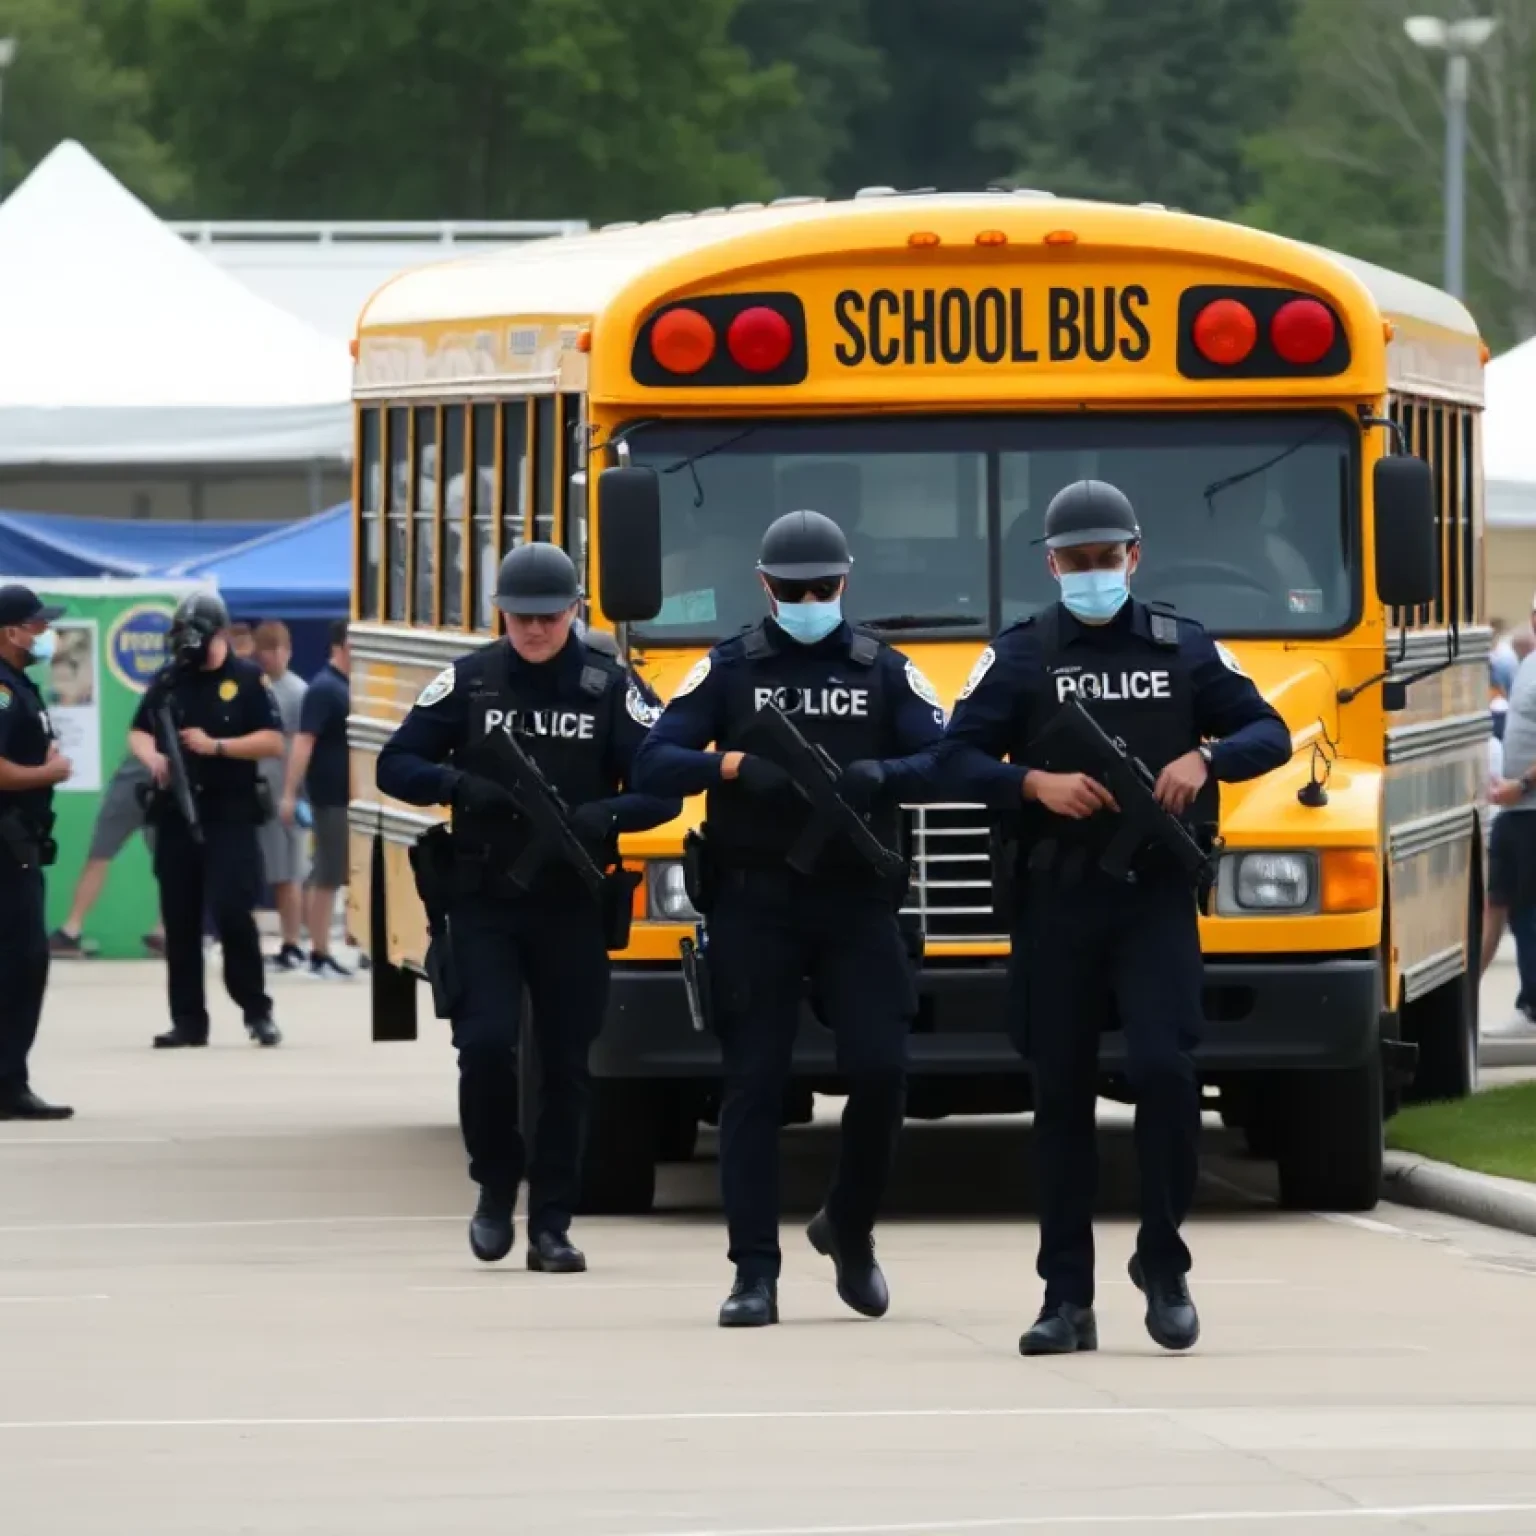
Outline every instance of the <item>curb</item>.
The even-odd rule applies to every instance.
[[[1536,1034],[1509,1035],[1505,1036],[1484,1034],[1479,1042],[1479,1065],[1485,1067],[1536,1066]]]
[[[1387,1151],[1384,1158],[1381,1198],[1390,1202],[1425,1209],[1536,1237],[1536,1187],[1519,1181],[1480,1174],[1401,1151]]]

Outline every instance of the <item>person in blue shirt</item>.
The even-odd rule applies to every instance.
[[[1152,1339],[1170,1350],[1192,1347],[1200,1329],[1186,1279],[1191,1260],[1179,1232],[1195,1192],[1200,1124],[1199,1090],[1192,1055],[1204,1017],[1196,893],[1170,857],[1152,843],[1137,851],[1130,881],[1116,880],[1098,866],[1120,823],[1114,798],[1067,743],[1038,741],[1058,711],[1076,701],[1154,772],[1156,800],[1197,832],[1215,832],[1217,782],[1253,779],[1290,760],[1290,732],[1232,655],[1192,620],[1149,608],[1128,594],[1142,538],[1131,502],[1113,485],[1089,480],[1063,488],[1046,509],[1044,542],[1061,601],[1004,632],[980,655],[949,722],[934,772],[952,794],[1018,817],[1016,902],[1011,961],[1029,1015],[1014,1020],[1014,1038],[1032,1065],[1041,1191],[1038,1271],[1045,1284],[1044,1307],[1019,1344],[1026,1356],[1095,1348],[1093,1214],[1096,1180],[1095,1108],[1099,1036],[1114,1008],[1124,1031],[1141,1183],[1141,1224],[1130,1276],[1145,1295]]]
[[[841,599],[852,561],[838,524],[813,510],[778,518],[764,534],[758,567],[771,612],[759,625],[715,648],[685,677],[638,755],[637,783],[654,794],[707,794],[703,835],[712,894],[695,900],[706,915],[710,991],[723,1058],[724,1091],[720,1114],[720,1175],[735,1282],[719,1316],[721,1326],[759,1326],[778,1322],[779,1239],[778,1138],[806,979],[817,1011],[835,1036],[839,1070],[849,1082],[839,1166],[825,1204],[807,1230],[812,1245],[834,1261],[839,1295],[855,1311],[877,1318],[889,1308],[888,1286],[874,1256],[872,1233],[905,1110],[906,1040],[917,1003],[913,967],[898,916],[907,882],[880,878],[844,836],[827,842],[809,874],[794,871],[785,860],[810,815],[783,768],[753,750],[752,720],[767,703],[777,704],[842,770],[837,787],[889,849],[896,845],[900,801],[927,798],[926,755],[940,739],[944,716],[933,687],[909,659],[842,620]]]
[[[563,1273],[585,1270],[586,1259],[567,1236],[578,1195],[584,1125],[590,1092],[589,1050],[605,1019],[611,951],[626,947],[632,886],[612,875],[596,898],[566,862],[550,861],[525,884],[515,873],[531,837],[489,737],[498,730],[514,737],[571,809],[571,827],[603,867],[617,862],[617,834],[661,825],[680,814],[681,800],[635,791],[635,754],[661,707],[647,686],[595,641],[572,633],[580,596],[575,567],[564,551],[549,543],[529,543],[510,552],[500,567],[496,602],[504,617],[506,637],[460,657],[430,682],[380,754],[375,775],[380,791],[412,804],[452,806],[452,896],[429,958],[440,1012],[450,1017],[458,1056],[460,1120],[472,1179],[481,1190],[469,1232],[472,1251],[482,1262],[499,1262],[514,1245],[513,1211],[527,1160],[518,1121],[518,1046],[522,992],[528,990],[540,1066],[540,1106],[529,1164],[528,1268]]]

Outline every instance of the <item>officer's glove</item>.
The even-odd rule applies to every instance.
[[[858,760],[846,766],[838,779],[837,791],[853,809],[867,810],[880,796],[886,784],[888,772],[879,760]]]
[[[753,755],[745,755],[739,764],[736,780],[750,794],[759,798],[783,794],[792,789],[793,781],[788,773],[777,764],[767,759]]]
[[[594,801],[579,806],[570,815],[570,827],[582,842],[593,848],[602,848],[606,846],[613,832],[615,817],[610,807],[604,801]]]
[[[518,806],[511,793],[495,781],[473,774],[461,775],[454,788],[452,805],[455,812],[473,815],[515,812]]]

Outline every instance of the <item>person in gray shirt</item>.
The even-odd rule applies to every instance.
[[[1526,654],[1511,683],[1502,744],[1502,773],[1492,787],[1491,798],[1498,809],[1490,837],[1487,909],[1484,928],[1483,969],[1491,962],[1506,923],[1515,941],[1520,990],[1516,1007],[1525,1018],[1536,1023],[1536,653]]]
[[[258,765],[270,795],[273,814],[260,828],[258,838],[266,874],[280,921],[281,947],[273,963],[281,970],[300,970],[308,963],[300,944],[302,925],[302,887],[306,877],[305,830],[285,823],[276,813],[283,795],[286,765],[300,721],[307,684],[288,669],[292,658],[291,636],[285,624],[268,620],[255,629],[255,657],[272,690],[281,720],[284,742],[284,757],[265,759]]]

